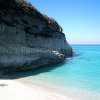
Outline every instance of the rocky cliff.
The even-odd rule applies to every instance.
[[[23,70],[36,68],[41,66],[56,63],[64,61],[67,57],[73,56],[72,55],[72,49],[67,42],[65,36],[61,27],[55,20],[41,13],[34,7],[29,3],[23,0],[0,0],[0,72],[9,71],[18,71]]]

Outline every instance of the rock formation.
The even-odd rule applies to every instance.
[[[23,0],[0,0],[0,72],[13,71],[17,71],[31,69],[39,67],[45,65],[52,64],[64,61],[66,57],[68,57],[72,56],[72,49],[67,42],[65,36],[61,27],[55,20],[41,13],[33,6],[29,3]]]

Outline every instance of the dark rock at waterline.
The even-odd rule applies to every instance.
[[[29,3],[23,0],[0,0],[0,72],[2,73],[12,71],[19,71],[31,69],[39,67],[50,64],[58,63],[63,61],[68,57],[72,56],[72,49],[67,42],[65,36],[61,27],[54,19],[47,16],[41,13],[33,6]]]

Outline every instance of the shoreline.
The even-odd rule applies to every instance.
[[[0,84],[6,84],[6,86],[2,87],[0,85],[0,96],[1,100],[29,100],[29,98],[32,98],[32,100],[73,100],[75,99],[71,99],[65,96],[65,97],[59,94],[51,92],[47,90],[45,92],[45,88],[44,90],[39,88],[40,87],[33,85],[35,86],[29,87],[31,86],[27,86],[21,83],[19,82],[21,81],[15,80],[0,80]]]
[[[39,81],[35,80],[31,82],[32,81],[27,81],[27,79],[19,79],[18,81],[24,84],[25,85],[32,87],[34,87],[34,86],[41,90],[42,90],[47,93],[48,92],[54,94],[52,95],[57,95],[59,97],[63,97],[66,99],[60,99],[62,98],[58,99],[56,100],[100,100],[100,93],[99,92],[85,89],[73,87],[60,86],[56,84],[57,85],[53,84],[55,85],[51,84],[49,84],[46,82]],[[52,100],[54,99],[49,99]]]

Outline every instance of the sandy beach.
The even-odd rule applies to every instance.
[[[72,99],[65,97],[59,94],[53,93],[48,91],[48,92],[44,90],[37,88],[39,87],[33,86],[32,88],[22,84],[19,82],[15,80],[0,80],[0,100],[72,100]]]
[[[98,93],[93,92],[89,91],[86,91],[78,89],[79,90],[72,88],[67,88],[65,92],[63,90],[63,93],[57,91],[56,92],[54,88],[49,89],[49,88],[44,87],[41,85],[37,84],[33,84],[32,86],[29,84],[24,83],[24,81],[22,80],[0,80],[0,100],[100,100],[100,94]]]

